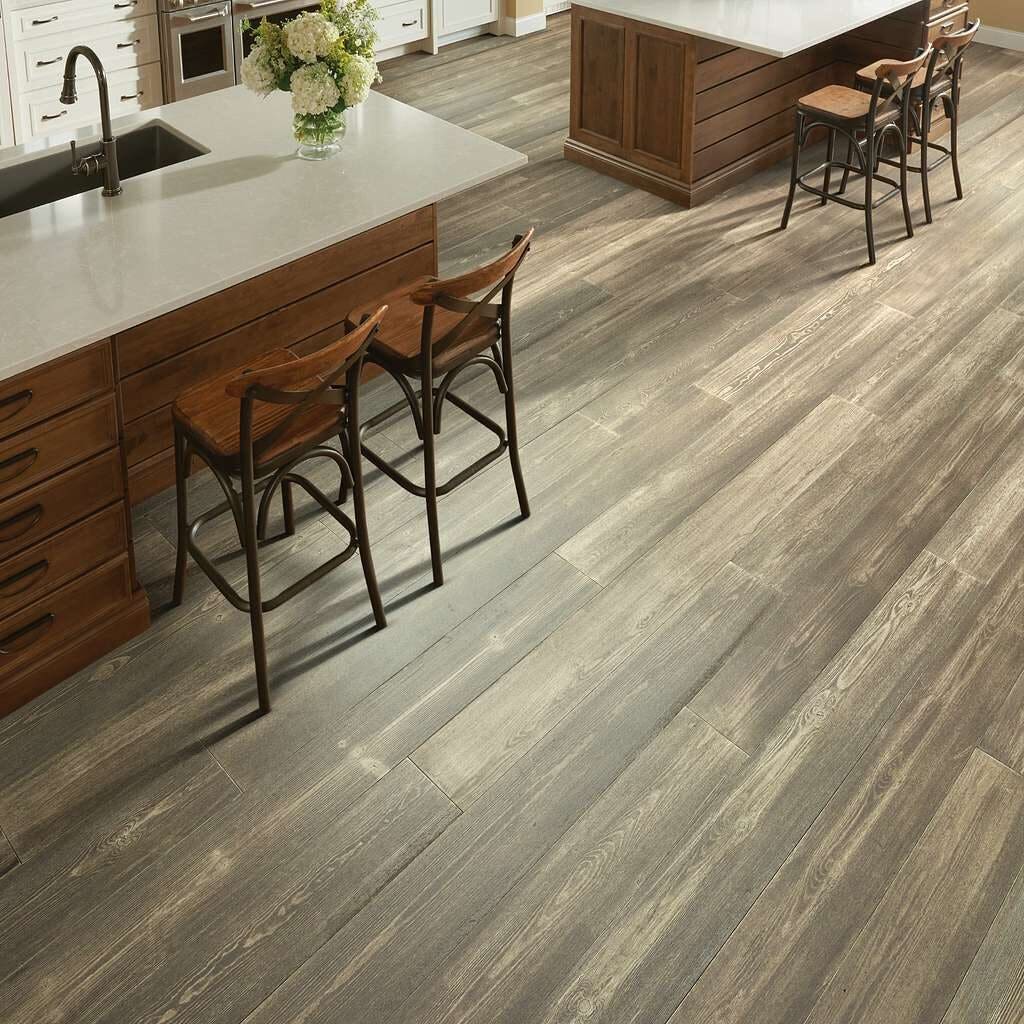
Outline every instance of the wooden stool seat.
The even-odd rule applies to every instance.
[[[198,439],[209,453],[217,457],[230,469],[237,467],[241,448],[240,427],[240,399],[226,394],[226,386],[248,370],[262,370],[297,361],[299,357],[288,349],[280,349],[267,354],[252,363],[203,382],[180,395],[172,407],[175,420]],[[303,446],[339,434],[340,409],[327,406],[314,405],[297,416],[288,431],[262,454],[262,461],[272,462]],[[289,406],[258,401],[253,403],[253,441],[259,441],[279,425],[293,410]],[[308,390],[320,383],[317,377],[298,383],[298,388]]]
[[[427,285],[431,279],[425,278],[411,287],[389,293],[372,304],[352,311],[347,318],[351,327],[357,325],[364,316],[372,314],[379,304],[388,306],[388,317],[371,343],[370,352],[374,360],[387,361],[389,367],[412,378],[420,376],[420,355],[422,340],[423,305],[414,302],[412,296],[418,287]],[[496,322],[478,319],[469,323],[454,345],[436,356],[432,362],[433,376],[442,376],[467,359],[486,350],[499,341]],[[441,337],[458,325],[464,318],[463,314],[435,306],[433,322],[435,336]]]
[[[805,114],[841,122],[862,122],[867,119],[871,106],[871,95],[849,87],[838,85],[829,85],[798,99],[797,109]],[[899,110],[892,110],[879,115],[878,123],[882,123],[883,118],[891,120],[899,115]]]

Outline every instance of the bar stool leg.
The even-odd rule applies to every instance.
[[[865,222],[869,260],[869,264],[874,265],[876,260],[873,224],[873,187],[875,160],[875,151],[877,140],[873,131],[870,127],[866,135],[866,151],[864,155],[865,187]]]
[[[508,335],[508,321],[506,316],[507,310],[503,310],[502,345],[502,367],[506,385],[504,395],[507,434],[510,460],[522,518],[528,518],[531,512],[520,460],[511,359],[511,345]]]
[[[950,151],[957,199],[962,200],[964,196],[960,173],[958,154],[958,127],[959,115],[957,98],[949,102],[950,138]]]
[[[908,165],[909,129],[905,134],[903,129],[900,129],[900,187],[907,237],[908,239],[913,238],[914,232],[909,200]],[[926,159],[927,151],[922,149],[922,158]]]
[[[798,112],[795,116],[795,123],[790,185],[789,192],[781,224],[781,230],[785,230],[788,226],[797,187],[797,180],[799,172],[799,165],[802,143],[803,115]]]
[[[245,549],[248,585],[248,594],[257,688],[261,714],[271,711],[268,679],[259,564],[258,557],[257,512],[251,455],[247,458],[243,454],[242,466],[243,545]]]
[[[293,536],[295,531],[294,490],[294,485],[289,481],[286,480],[281,482],[281,492],[283,513],[284,531],[286,536]]]
[[[358,421],[358,402],[350,400],[347,434],[341,434],[345,456],[351,474],[354,511],[358,547],[368,593],[377,627],[384,628],[387,623],[371,553],[367,522]],[[350,395],[358,388],[358,374],[350,385]],[[349,452],[355,453],[350,457]]]
[[[854,154],[854,143],[852,135],[847,138],[847,147],[845,161],[845,165],[839,189],[837,194],[841,195],[845,194],[849,182],[850,172],[850,168],[853,162]]]
[[[921,136],[920,143],[921,153],[920,157],[922,192],[926,223],[933,224],[933,218],[930,194],[929,167],[929,143],[931,116],[931,107],[929,101],[925,99],[922,103],[921,116]]]
[[[421,408],[423,419],[424,483],[430,549],[434,586],[443,585],[443,574],[438,521],[436,468],[435,461],[435,433],[433,419],[433,396],[432,381],[428,378],[423,379]]]
[[[175,472],[177,515],[177,538],[175,574],[172,605],[176,607],[181,605],[183,600],[188,556],[188,470],[189,458],[187,441],[182,431],[175,425],[174,434]]]
[[[823,192],[826,194],[822,196],[820,205],[825,206],[828,201],[828,197],[830,190],[832,171],[832,164],[835,158],[836,128],[830,128],[829,131],[827,153],[827,164],[824,179],[824,185]]]

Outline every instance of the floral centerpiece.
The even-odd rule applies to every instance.
[[[323,0],[319,12],[303,12],[291,20],[278,24],[263,20],[254,31],[255,42],[251,51],[242,63],[241,75],[244,85],[261,96],[279,90],[291,92],[294,115],[293,130],[299,145],[299,155],[308,158],[322,158],[336,151],[345,126],[344,111],[364,101],[373,85],[380,77],[375,59],[377,13],[367,0]]]

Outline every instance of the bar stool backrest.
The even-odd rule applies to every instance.
[[[933,44],[934,51],[929,61],[926,82],[926,95],[931,95],[936,87],[937,82],[948,78],[954,97],[958,97],[964,57],[968,48],[975,38],[981,26],[981,19],[976,19],[961,31],[938,37]]]
[[[884,61],[878,64],[875,70],[876,80],[872,94],[871,115],[881,112],[888,108],[899,106],[905,113],[909,113],[909,103],[914,78],[931,59],[933,55],[934,49],[930,46],[917,56],[907,61],[900,62]],[[882,111],[878,107],[882,91],[887,84],[890,90],[884,98]]]
[[[284,437],[296,419],[317,405],[348,406],[350,416],[357,416],[358,387],[362,364],[368,347],[388,308],[382,305],[373,315],[368,317],[356,328],[336,341],[304,357],[277,365],[244,372],[227,384],[225,390],[228,395],[241,399],[240,434],[242,452],[251,447],[253,461],[258,464],[261,457]],[[252,439],[252,406],[257,401],[295,407],[273,430],[256,441]],[[308,387],[313,380],[320,381],[314,387]]]
[[[451,278],[426,282],[411,293],[412,302],[424,307],[421,343],[421,353],[428,366],[430,360],[454,347],[475,319],[498,321],[503,315],[507,317],[515,275],[529,250],[535,229],[531,228],[524,234],[516,236],[508,252],[486,265]],[[438,338],[433,338],[433,312],[435,307],[463,314],[462,320]],[[499,292],[503,294],[500,304],[492,301]]]

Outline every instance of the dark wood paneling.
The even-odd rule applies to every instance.
[[[635,95],[633,110],[634,137],[633,146],[635,151],[657,158],[667,164],[679,167],[682,162],[683,130],[683,104],[686,79],[686,37],[679,36],[676,40],[637,31],[635,39],[636,52]]]
[[[741,104],[697,124],[694,134],[694,147],[700,160],[700,151],[733,135],[783,112],[791,121],[796,102],[800,97],[832,83],[834,78],[833,69],[830,65],[764,93],[748,102]]]
[[[702,38],[698,38],[696,42],[696,52],[697,60],[701,62],[734,50],[736,47],[731,44],[720,43],[715,41]]]
[[[825,44],[783,60],[779,60],[699,93],[695,103],[695,117],[698,122],[714,116],[739,104],[754,100],[769,91],[817,70],[831,65],[833,61],[833,45]]]
[[[114,376],[111,345],[108,340],[94,346],[0,382],[0,439],[113,390]]]
[[[625,28],[612,20],[596,16],[589,12],[584,16],[573,13],[579,18],[579,44],[578,131],[610,142],[621,147],[624,141]]]
[[[719,142],[698,151],[694,157],[694,177],[698,180],[719,170],[732,162],[739,160],[772,143],[785,139],[793,130],[793,114],[788,108],[764,120]]]
[[[777,61],[774,57],[748,50],[735,49],[698,64],[695,77],[695,88],[698,93],[714,87]]]
[[[426,207],[412,213],[150,321],[117,335],[115,340],[119,375],[124,377],[350,277],[354,276],[386,260],[431,242],[433,238],[433,207]]]
[[[339,321],[354,306],[368,301],[432,271],[434,259],[433,245],[425,245],[354,277],[331,286],[194,348],[167,359],[122,380],[122,391],[125,419],[130,422],[171,402],[185,389],[216,374],[244,365],[247,359],[274,349],[289,346]]]

